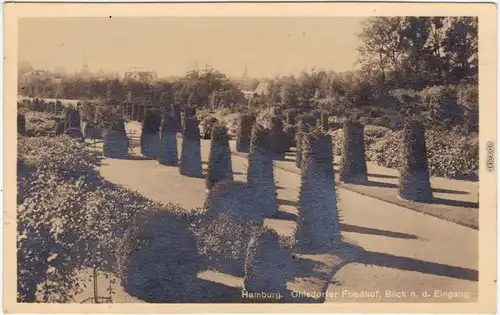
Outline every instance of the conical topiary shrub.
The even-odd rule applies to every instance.
[[[171,104],[171,113],[175,119],[176,122],[175,127],[176,132],[182,132],[181,113],[181,106],[178,104]]]
[[[163,165],[172,166],[178,166],[178,150],[176,128],[176,123],[175,119],[171,113],[167,111],[162,112],[162,118],[160,132],[160,145],[158,155],[158,162]]]
[[[340,180],[344,182],[364,182],[368,180],[364,140],[364,126],[359,122],[347,118],[344,122],[343,134],[344,132],[344,142],[342,154],[342,165],[340,171]]]
[[[199,122],[196,116],[192,116],[186,120],[186,127],[184,130],[181,153],[181,160],[179,170],[180,174],[191,177],[202,177],[202,164],[201,155]]]
[[[103,156],[110,158],[123,158],[127,156],[130,144],[130,142],[125,130],[125,123],[123,119],[119,119],[115,121],[108,122],[102,136],[103,140]]]
[[[160,131],[161,120],[158,113],[152,110],[148,110],[147,114],[145,115],[145,119],[143,124],[141,136],[140,141],[141,149],[141,153],[146,157],[156,158],[158,155],[160,140],[159,130]]]
[[[283,122],[279,116],[271,117],[270,127],[271,147],[275,158],[280,159],[284,159],[286,150],[288,149],[286,143],[287,143],[286,139],[287,139],[285,132],[283,130],[283,126],[284,128]]]
[[[295,125],[295,121],[297,116],[297,111],[295,110],[288,110],[286,114],[286,124],[289,125]]]
[[[324,111],[321,114],[321,125],[324,130],[325,131],[329,131],[329,117],[328,112]]]
[[[304,138],[303,147],[303,157],[304,159],[302,167],[301,184],[298,203],[298,214],[297,227],[295,233],[295,237],[298,245],[303,248],[309,248],[324,249],[331,248],[342,241],[341,235],[334,174],[333,163],[332,143],[331,136],[327,134],[319,128],[316,128]]]
[[[186,129],[187,121],[190,117],[196,116],[196,108],[188,106],[187,106],[183,108],[182,123],[182,133]]]
[[[65,129],[73,128],[77,128],[80,129],[81,127],[81,123],[80,114],[78,110],[77,109],[69,108],[65,114]]]
[[[260,208],[262,203],[255,197],[253,189],[245,182],[230,180],[226,180],[215,183],[214,185],[207,195],[204,206],[210,214],[229,213],[242,220],[248,221],[263,222],[264,216]]]
[[[64,133],[64,129],[65,125],[66,124],[64,120],[60,120],[62,121],[58,121],[56,125],[55,132],[56,135],[62,135]]]
[[[295,145],[296,129],[294,125],[285,125],[284,129],[283,130],[286,135],[286,145],[288,148],[295,147]]]
[[[231,154],[229,143],[228,131],[226,127],[220,124],[218,124],[212,127],[211,143],[206,181],[206,186],[209,190],[217,182],[225,180],[232,180],[233,178]]]
[[[265,216],[272,216],[278,210],[276,186],[274,180],[274,166],[272,156],[270,134],[269,130],[264,128],[258,124],[255,124],[252,130],[252,134],[250,152],[248,156],[248,160],[247,181],[249,185],[253,190],[253,194],[258,201],[262,205],[254,210]]]
[[[296,154],[296,158],[295,162],[297,167],[301,168],[302,166],[302,159],[303,151],[302,153],[303,143],[303,139],[310,129],[310,125],[305,122],[305,121],[301,119],[298,123],[296,127],[295,140]]]
[[[135,105],[132,105],[132,112],[131,116],[132,116],[131,120],[136,121],[138,121],[139,108],[137,104],[133,104]]]
[[[400,173],[398,193],[401,198],[414,201],[423,202],[430,202],[433,198],[429,175],[427,155],[426,155],[425,132],[423,124],[416,121],[410,120],[405,122],[404,130],[403,150],[403,159]]]
[[[26,134],[26,122],[25,115],[21,113],[18,113],[17,116],[17,124],[18,134],[19,134],[23,136]]]
[[[83,142],[84,138],[83,134],[81,130],[81,123],[80,114],[78,110],[76,109],[69,109],[67,112],[65,117],[65,121],[64,134],[81,142]]]
[[[292,254],[280,245],[280,236],[274,230],[266,229],[249,241],[245,263],[244,291],[251,293],[271,293],[284,295],[287,290],[286,283],[292,272],[291,268],[293,265]]]
[[[140,122],[144,122],[144,119],[147,117],[148,113],[146,106],[142,105],[139,105],[138,108],[137,121]]]
[[[198,253],[196,240],[187,223],[167,209],[153,209],[146,212],[137,214],[123,237],[119,247],[117,256],[118,266],[118,275],[125,290],[129,294],[147,302],[165,303],[170,302],[191,301],[199,296],[197,274],[206,268],[206,260]],[[172,209],[176,211],[182,211],[179,209]]]
[[[86,122],[82,122],[82,132],[85,138],[88,139],[102,139],[102,131],[94,122],[84,121]]]
[[[240,116],[237,132],[236,147],[236,152],[241,152],[248,153],[250,149],[250,140],[252,132],[252,128],[254,124],[256,119],[254,115],[244,114]]]

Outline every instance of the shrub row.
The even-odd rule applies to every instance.
[[[425,134],[430,176],[435,176],[456,179],[477,179],[479,164],[479,156],[478,139],[472,139],[468,136],[459,132],[427,129]],[[394,131],[378,126],[365,126],[365,147],[367,160],[371,161],[381,166],[398,169],[402,166],[401,145],[403,141],[402,131]],[[342,155],[343,137],[343,130],[337,130],[332,132],[334,155]]]

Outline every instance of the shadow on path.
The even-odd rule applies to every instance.
[[[434,197],[431,203],[435,204],[439,204],[449,206],[461,207],[470,208],[474,208],[478,209],[479,207],[479,203],[477,202],[461,201],[448,199],[442,198]]]
[[[292,201],[279,198],[277,200],[278,205],[285,205],[295,207],[299,206],[297,205],[299,204],[295,201]]]
[[[359,258],[357,262],[365,264],[410,271],[414,271],[427,274],[442,276],[459,279],[473,281],[478,281],[478,272],[477,270],[460,267],[437,263],[425,261],[417,259],[392,255],[384,253],[365,251]]]
[[[367,174],[369,177],[386,178],[393,178],[395,179],[399,177],[399,176],[388,175],[382,174],[369,173]]]
[[[272,217],[271,215],[271,219],[285,220],[288,221],[296,222],[297,220],[297,215],[290,213],[282,211],[277,211]]]
[[[383,236],[395,238],[410,239],[418,239],[418,236],[410,234],[399,232],[390,231],[358,226],[346,224],[341,223],[341,230],[345,232],[350,232],[354,233],[367,234]]]

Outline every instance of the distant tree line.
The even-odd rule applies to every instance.
[[[229,107],[233,105],[247,104],[237,83],[231,81],[223,74],[217,70],[209,68],[202,70],[190,70],[182,77],[175,80],[160,79],[155,82],[149,82],[142,80],[121,80],[117,78],[96,78],[86,79],[79,77],[66,77],[59,83],[55,83],[51,80],[43,78],[32,80],[29,84],[19,84],[19,91],[20,95],[54,98],[87,100],[111,97],[118,100],[140,98],[147,94],[151,94],[154,100],[167,100],[184,104],[189,104],[196,107],[215,106]]]

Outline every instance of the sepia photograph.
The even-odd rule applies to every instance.
[[[496,30],[496,6],[475,4],[461,9],[458,4],[425,5],[369,4],[381,10],[361,9],[362,4],[216,4],[43,4],[6,4],[4,135],[6,145],[4,163],[6,186],[4,216],[4,262],[13,272],[5,277],[4,292],[12,288],[3,310],[10,312],[32,304],[31,311],[61,312],[71,305],[84,312],[88,304],[105,304],[98,311],[172,312],[182,306],[217,312],[256,310],[288,305],[291,312],[341,311],[374,312],[376,304],[405,313],[436,304],[429,312],[446,310],[495,312],[496,280]],[[168,304],[157,310],[145,304]]]

